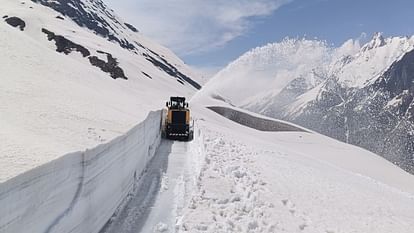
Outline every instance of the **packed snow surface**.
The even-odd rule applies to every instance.
[[[167,140],[163,140],[154,158],[149,164],[145,172],[136,184],[134,190],[104,228],[101,231],[101,233],[113,233],[160,232],[174,232],[177,218],[182,214],[184,201],[188,194],[195,177],[194,173],[197,169],[197,160],[200,160],[199,145],[200,135],[196,135],[196,140],[191,143]]]

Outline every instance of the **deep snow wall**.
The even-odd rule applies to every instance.
[[[0,184],[0,232],[15,233],[27,232],[36,233],[47,233],[51,232],[92,233],[98,232],[108,220],[122,201],[131,190],[135,181],[142,174],[155,152],[160,142],[161,111],[150,112],[144,121],[125,134],[107,143],[86,151],[71,153],[49,163],[34,169]]]

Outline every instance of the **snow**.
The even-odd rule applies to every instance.
[[[188,205],[188,197],[194,189],[198,175],[201,168],[200,162],[204,161],[203,138],[201,131],[196,131],[192,142],[175,142],[168,140],[162,140],[154,158],[149,164],[146,171],[137,183],[134,191],[129,196],[123,205],[120,206],[108,224],[103,229],[101,233],[121,232],[125,233],[140,232],[173,232],[180,221],[183,209]]]
[[[253,49],[245,54],[214,76],[206,87],[211,89],[232,100],[237,105],[241,105],[246,104],[253,100],[269,94],[276,95],[294,79],[301,76],[311,79],[318,78],[314,74],[316,68],[328,65],[331,59],[331,49],[323,42],[314,40],[298,39],[286,39],[279,43],[275,43]]]
[[[112,215],[130,191],[138,178],[145,170],[148,163],[154,155],[160,142],[160,131],[161,111],[150,113],[146,119],[125,134],[95,148],[63,155],[59,158],[0,184],[0,232],[15,233],[26,232],[29,226],[31,232],[77,232],[81,233],[90,232],[98,232]]]
[[[414,37],[399,37],[383,38],[382,33],[376,33],[369,42],[361,46],[360,41],[351,39],[338,47],[329,46],[324,41],[301,39],[286,39],[280,42],[267,45],[253,49],[231,63],[212,78],[210,82],[204,87],[209,89],[212,94],[219,95],[235,105],[256,112],[271,115],[276,112],[277,117],[291,118],[298,114],[311,102],[317,99],[326,82],[332,81],[344,88],[362,88],[372,83],[381,75],[395,62],[402,58],[404,54],[414,49]]]
[[[86,152],[91,162],[84,178],[85,185],[79,192],[77,167],[79,155],[67,155],[53,163],[11,180],[0,186],[0,200],[7,217],[0,222],[0,232],[19,232],[18,227],[22,227],[36,219],[32,232],[43,232],[41,227],[52,226],[52,232],[70,232],[78,221],[85,225],[77,227],[75,232],[97,232],[118,206],[118,210],[102,232],[325,232],[413,232],[414,177],[380,157],[365,150],[345,144],[310,131],[286,132],[263,132],[236,123],[204,107],[218,105],[242,111],[207,95],[202,90],[191,102],[193,116],[196,120],[195,140],[189,143],[165,141],[156,150],[159,133],[159,113],[149,117],[146,124],[152,124],[150,128],[139,126],[125,136],[96,149]],[[31,215],[21,215],[18,221],[4,225],[13,216],[9,213],[25,213],[26,207],[32,210]],[[121,160],[114,157],[116,152],[130,147],[131,156]],[[153,159],[136,156],[137,151],[146,155],[145,148],[151,148]],[[20,199],[20,195],[5,195],[12,190],[17,194],[27,189],[27,199]],[[25,186],[26,180],[37,176],[33,181],[39,185]],[[48,193],[62,194],[66,194],[54,202],[54,195],[42,195]],[[76,170],[65,172],[59,168],[62,162],[67,170],[72,166]],[[136,144],[143,139],[152,146]],[[57,214],[66,209],[67,214],[57,218]],[[110,169],[105,173],[97,172],[103,168]],[[50,171],[49,166],[53,172],[46,176],[40,175]],[[72,178],[61,181],[69,173]],[[30,190],[42,187],[42,192]],[[125,198],[132,186],[134,191]],[[95,178],[88,182],[91,174]],[[249,113],[256,118],[260,115]],[[33,193],[40,194],[34,199]],[[128,165],[128,169],[118,167]],[[100,216],[98,220],[94,218],[96,214]],[[94,157],[100,158],[92,163]],[[46,177],[55,178],[53,182]]]
[[[268,46],[278,52],[266,54],[268,50],[259,48],[241,60],[240,64],[233,63],[235,73],[228,69],[217,76],[192,98],[190,104],[196,124],[195,139],[191,142],[174,142],[160,139],[161,111],[147,113],[152,109],[160,109],[169,95],[193,95],[195,90],[179,83],[149,63],[139,54],[133,54],[75,25],[70,21],[54,21],[55,12],[30,2],[23,4],[10,0],[6,0],[0,14],[21,16],[28,24],[24,33],[0,22],[0,38],[3,55],[0,59],[0,73],[4,75],[0,84],[0,123],[2,127],[0,134],[0,232],[50,232],[121,232],[314,232],[339,233],[343,232],[414,233],[414,177],[377,155],[357,147],[345,144],[291,124],[292,128],[303,129],[292,132],[264,132],[232,121],[206,108],[213,106],[225,107],[277,123],[290,124],[236,108],[229,103],[242,103],[251,92],[241,93],[239,88],[259,87],[251,84],[250,75],[268,74],[266,69],[274,65],[273,61],[281,62],[275,80],[275,92],[280,91],[292,77],[311,71],[317,62],[324,64],[332,51],[321,42],[301,40],[287,40],[282,43]],[[76,53],[67,56],[56,53],[52,42],[47,42],[40,30],[44,23],[49,29],[87,47],[93,52],[103,48],[117,57],[130,80],[114,80],[98,69],[91,66]],[[136,38],[142,44],[165,56],[171,62],[191,73],[175,55],[138,34]],[[337,53],[354,53],[359,45],[351,40]],[[382,43],[373,43],[374,48],[388,54],[388,47]],[[347,66],[360,58],[355,57],[340,65]],[[378,72],[385,62],[373,67]],[[142,76],[141,71],[148,73],[153,79]],[[296,67],[307,59],[311,61],[303,66]],[[377,52],[367,62],[374,62]],[[312,98],[313,93],[301,97]],[[363,51],[371,54],[372,48]],[[245,74],[240,81],[236,77]],[[258,64],[248,66],[252,61]]]
[[[307,92],[297,97],[295,101],[291,104],[290,104],[286,110],[285,115],[295,116],[300,114],[307,105],[309,103],[317,99],[322,88],[323,88],[323,84],[319,84],[319,85],[313,88]]]
[[[330,68],[327,79],[332,78],[342,86],[346,88],[362,88],[373,83],[395,62],[399,60],[408,52],[414,49],[414,36],[410,37],[403,37],[383,38],[381,33],[376,33],[370,42],[359,48],[359,44],[350,40],[336,50],[336,53],[330,65]],[[311,102],[317,100],[320,92],[324,90],[324,83],[321,84],[298,96],[294,102],[290,104],[286,110],[286,116],[293,117],[299,115],[304,108]],[[345,56],[342,54],[349,54],[349,56]],[[391,104],[397,103],[394,100]]]
[[[23,4],[14,0],[3,0],[0,15],[16,16],[21,18],[28,24],[23,32],[0,21],[0,39],[2,55],[0,59],[2,79],[0,86],[0,124],[2,129],[0,133],[0,183],[36,167],[58,158],[70,152],[80,151],[97,146],[125,133],[144,119],[149,111],[162,108],[167,98],[172,95],[193,96],[195,89],[187,85],[182,85],[173,78],[146,60],[140,53],[149,53],[144,48],[137,54],[119,47],[119,45],[108,41],[85,28],[81,28],[68,18],[61,20],[55,18],[58,13],[44,6],[28,1]],[[129,80],[113,80],[108,74],[93,66],[76,51],[68,55],[57,53],[54,43],[47,40],[46,35],[40,31],[43,27],[86,47],[93,55],[101,56],[96,50],[101,50],[111,53],[119,62]],[[165,57],[169,63],[174,64],[184,73],[197,80],[190,69],[169,50],[152,42],[139,33],[122,34]],[[150,75],[153,79],[144,76],[141,71]]]
[[[208,110],[197,108],[195,113],[203,119],[201,127],[204,134],[205,160],[196,190],[192,194],[191,203],[184,213],[178,232],[408,232],[414,231],[412,225],[414,217],[414,177],[380,157],[365,150],[345,144],[315,133],[293,132],[262,132],[236,124]],[[205,105],[215,104],[215,100],[208,100]],[[199,95],[197,104],[204,101]]]
[[[402,103],[402,100],[401,96],[397,96],[395,97],[389,101],[385,107],[385,108],[398,106],[399,105]],[[408,94],[408,91],[405,91],[403,92]]]
[[[355,56],[352,62],[344,66],[337,75],[340,83],[342,83],[348,87],[362,87],[372,80],[387,70],[394,62],[399,60],[406,53],[414,49],[414,36],[410,38],[406,37],[396,37],[384,39],[380,33],[374,35],[372,40],[362,47],[360,51]]]

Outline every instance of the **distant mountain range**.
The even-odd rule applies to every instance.
[[[401,37],[385,38],[377,32],[370,41],[361,46],[358,41],[350,40],[338,48],[332,48],[320,41],[288,39],[281,42],[254,49],[237,60],[220,72],[213,80],[216,84],[217,91],[234,104],[255,112],[290,121],[332,137],[371,150],[414,174],[414,37]],[[236,79],[241,81],[234,85],[246,86],[246,91],[237,93],[231,83],[236,83]]]

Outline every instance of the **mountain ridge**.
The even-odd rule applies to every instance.
[[[238,85],[244,85],[249,91],[249,84],[264,74],[271,81],[263,84],[261,93],[242,102],[234,100],[234,96],[227,96],[227,91],[231,89],[225,82],[233,79],[220,74],[227,73],[232,73],[232,67],[236,66],[238,59],[227,67],[214,78],[212,86],[218,86],[217,93],[248,110],[281,119],[290,121],[337,139],[368,149],[383,156],[408,171],[414,174],[414,146],[412,140],[414,122],[412,120],[412,98],[413,94],[412,79],[414,73],[411,65],[414,61],[414,37],[396,37],[384,38],[381,33],[376,33],[368,43],[359,46],[359,41],[350,40],[338,48],[331,48],[324,44],[320,47],[314,47],[307,51],[314,54],[323,51],[328,54],[315,57],[315,59],[328,58],[325,62],[310,62],[308,54],[301,54],[296,51],[284,56],[295,58],[294,62],[283,65],[277,59],[272,61],[269,65],[262,67],[261,73],[242,69],[236,70],[244,83]],[[267,71],[279,66],[279,71],[288,68],[290,72],[284,74],[290,81],[274,89],[272,83],[278,82],[281,76]],[[277,51],[272,51],[265,46],[261,49],[256,49],[251,51],[260,51],[256,56],[274,57],[278,55]],[[245,98],[250,92],[246,91],[240,94],[239,98]],[[295,41],[300,45],[301,42],[311,43],[304,39]],[[299,72],[303,66],[308,66],[304,73]],[[214,83],[220,77],[223,81]],[[283,42],[275,44],[283,47]]]

